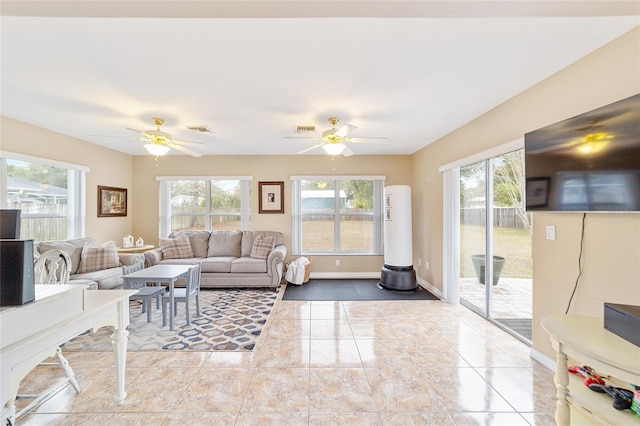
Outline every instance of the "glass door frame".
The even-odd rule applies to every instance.
[[[465,166],[484,161],[489,161],[494,158],[513,151],[524,148],[524,137],[441,166],[439,170],[443,175],[443,296],[449,303],[461,304],[460,295],[460,213],[460,168]],[[485,306],[486,313],[474,311],[495,325],[509,332],[510,330],[489,316],[491,309],[491,286],[487,285],[487,294]],[[493,201],[493,173],[487,173],[486,186],[486,198]],[[486,251],[485,260],[488,253],[493,253],[493,240],[490,234],[491,227],[485,226],[486,237],[485,241]],[[485,282],[490,283],[493,275],[493,262],[485,262]],[[486,224],[493,224],[493,208],[488,208],[486,212]]]
[[[484,240],[484,250],[485,262],[484,271],[485,293],[484,306],[477,306],[469,301],[459,298],[459,303],[479,314],[486,318],[492,318],[493,292],[493,286],[488,284],[493,282],[493,262],[486,261],[486,259],[493,259],[493,232],[494,224],[493,211],[494,195],[493,191],[494,173],[494,157],[468,164],[465,166],[483,163],[484,176],[485,213]],[[459,257],[460,237],[458,233],[456,250]],[[460,210],[458,206],[458,212],[457,217],[460,217]],[[458,193],[460,186],[460,182],[458,179]],[[466,166],[457,167],[459,176],[459,169]],[[460,268],[458,271],[458,279],[460,276]]]

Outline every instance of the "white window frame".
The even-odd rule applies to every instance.
[[[12,160],[43,164],[67,170],[67,232],[66,239],[77,238],[84,237],[85,232],[86,210],[86,174],[90,172],[90,168],[86,166],[6,151],[0,151],[0,208],[7,208],[8,193],[7,180],[7,160]],[[32,215],[24,214],[23,218],[44,217],[55,217],[47,215]]]
[[[184,181],[188,180],[197,181],[205,181],[206,207],[204,215],[205,217],[205,230],[211,231],[211,217],[216,215],[212,215],[210,207],[211,203],[211,181],[220,180],[240,180],[241,196],[240,219],[242,231],[249,230],[250,222],[250,189],[253,178],[252,176],[157,176],[156,180],[160,182],[159,195],[159,237],[166,238],[171,232],[171,219],[170,212],[171,192],[170,183],[174,181]]]
[[[368,176],[291,176],[292,200],[292,254],[297,255],[377,255],[383,255],[383,201],[384,185],[386,180],[386,176]],[[303,217],[301,201],[302,197],[301,180],[319,180],[332,181],[336,182],[335,189],[339,191],[339,182],[349,180],[364,180],[373,181],[373,250],[336,250],[335,247],[340,247],[340,226],[341,214],[339,206],[339,198],[335,197],[334,220],[334,250],[326,251],[315,250],[311,251],[302,249],[302,221]]]

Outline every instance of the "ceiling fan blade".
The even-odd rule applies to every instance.
[[[386,144],[388,139],[389,138],[377,137],[360,137],[356,138],[349,138],[349,142],[354,143],[359,143],[378,144]],[[367,139],[365,140],[362,139]]]
[[[177,144],[173,143],[169,143],[168,146],[177,150],[188,154],[195,157],[200,157],[203,155]]]
[[[127,127],[125,127],[125,129],[135,132],[140,133],[144,133],[144,132],[139,130]]]
[[[104,138],[123,139],[135,139],[135,137],[133,136],[121,136],[109,135],[105,135],[89,134],[88,137],[97,137]]]
[[[190,141],[178,140],[172,139],[172,143],[178,144],[181,145],[191,145],[195,146],[198,145],[204,145],[204,143],[200,142]]]
[[[285,136],[282,138],[289,139],[320,139],[319,137],[315,136]]]
[[[334,133],[334,135],[339,136],[346,136],[352,131],[356,129],[357,129],[357,127],[349,124],[342,124]]]
[[[342,154],[344,157],[348,157],[354,155],[354,152],[348,147],[346,145],[342,153]]]
[[[314,149],[322,146],[324,144],[317,144],[311,147],[298,152],[295,154],[301,154],[305,153]]]

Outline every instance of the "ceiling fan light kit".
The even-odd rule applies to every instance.
[[[342,143],[338,142],[333,142],[335,143],[327,143],[322,146],[322,147],[327,154],[334,156],[342,154],[342,153],[346,147],[346,145]]]
[[[201,157],[200,153],[191,150],[182,145],[204,145],[200,142],[174,140],[170,134],[161,130],[160,127],[166,121],[161,118],[154,117],[152,119],[157,129],[141,131],[128,127],[125,129],[136,132],[143,136],[139,139],[145,142],[144,147],[150,154],[156,157],[167,155],[172,148],[195,157]],[[205,126],[192,126],[191,130],[203,133],[211,132],[209,128]]]
[[[315,139],[321,142],[311,147],[298,152],[296,154],[302,154],[320,147],[329,155],[333,157],[337,155],[342,155],[346,157],[353,155],[355,153],[348,147],[347,143],[383,143],[381,142],[367,142],[359,140],[361,139],[387,139],[380,137],[361,137],[355,140],[350,137],[350,132],[358,128],[350,124],[343,124],[339,127],[335,127],[340,120],[338,117],[329,117],[328,120],[332,127],[322,132],[322,136],[317,138],[305,136],[290,136],[285,138]],[[295,126],[296,133],[305,133],[308,131],[315,130],[315,127],[307,126],[309,130],[303,130],[304,126]]]
[[[169,151],[170,149],[171,148],[161,143],[153,142],[151,142],[144,145],[145,149],[151,154],[157,157],[158,156],[162,156],[166,155]]]

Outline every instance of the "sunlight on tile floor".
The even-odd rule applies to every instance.
[[[304,425],[553,425],[554,397],[553,372],[529,357],[530,348],[465,308],[440,301],[324,302],[283,301],[279,299],[254,352],[129,352],[127,360],[126,403],[119,407],[113,400],[115,382],[112,375],[112,355],[108,353],[66,352],[84,391],[77,396],[69,385],[36,408],[18,419],[18,424],[33,425]],[[39,367],[23,381],[20,393],[28,393],[54,383],[60,376],[59,370]]]

